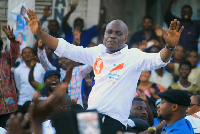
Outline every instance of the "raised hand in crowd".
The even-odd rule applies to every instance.
[[[19,113],[16,115],[12,114],[10,117],[10,123],[8,127],[7,132],[6,134],[30,134],[33,132],[29,129],[25,129],[27,124],[29,121],[29,119],[27,118],[25,118],[22,120],[23,117],[21,113]]]
[[[13,33],[13,29],[14,28],[10,29],[10,26],[5,24],[2,26],[2,29],[8,38],[10,40],[15,39],[15,37]]]
[[[163,26],[164,36],[165,42],[166,42],[168,47],[171,48],[177,47],[176,46],[179,40],[181,34],[184,28],[183,25],[179,31],[179,29],[180,21],[177,21],[177,19],[174,19],[174,21],[171,21],[171,22],[168,32],[167,31]]]
[[[147,41],[145,40],[141,41],[143,42],[139,42],[138,46],[139,44],[139,48],[142,52],[143,51],[147,48]]]
[[[52,15],[52,13],[50,9],[50,6],[45,6],[44,10],[43,11],[43,17],[46,19]]]
[[[73,36],[73,44],[77,46],[80,45],[80,35],[81,37],[80,27],[77,27],[72,30]]]
[[[69,1],[70,11],[70,12],[74,12],[75,11],[77,6],[79,2],[79,0],[69,0],[68,3]]]
[[[67,87],[68,89],[68,84],[64,83],[60,83],[56,88],[54,92],[49,96],[47,100],[43,102],[39,102],[39,96],[40,96],[39,92],[37,92],[34,94],[32,106],[31,104],[30,109],[30,116],[32,121],[32,125],[31,126],[33,131],[37,134],[41,134],[42,130],[42,122],[44,122],[59,106],[62,101],[64,95],[65,95]]]
[[[157,24],[155,27],[155,32],[158,37],[162,37],[163,33],[162,31],[162,27],[161,26]]]
[[[41,39],[39,39],[38,42],[38,48],[41,50],[43,50],[44,46]]]

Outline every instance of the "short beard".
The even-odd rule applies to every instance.
[[[157,118],[163,120],[164,119],[162,115],[158,115]]]

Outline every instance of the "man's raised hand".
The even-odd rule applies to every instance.
[[[33,10],[29,9],[28,8],[27,14],[28,16],[28,20],[24,15],[24,18],[28,24],[30,29],[31,30],[33,34],[37,35],[38,34],[42,31],[42,27],[41,26],[40,21]]]
[[[180,22],[175,19],[174,20],[173,22],[172,20],[168,31],[168,33],[164,27],[163,26],[164,36],[165,42],[167,43],[168,47],[173,48],[176,46],[179,40],[181,34],[184,28],[183,25],[180,30],[178,30],[179,28]]]

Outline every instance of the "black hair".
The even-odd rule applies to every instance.
[[[179,70],[180,69],[182,65],[187,65],[188,66],[190,70],[192,70],[192,66],[190,62],[188,61],[182,61],[179,66]]]
[[[29,48],[34,55],[33,49],[30,47],[26,47],[22,49],[22,53],[23,55],[24,50],[28,48],[28,50]]]
[[[132,102],[132,103],[136,101],[145,101],[141,98],[137,97],[135,97]]]
[[[147,15],[143,17],[143,21],[146,19],[150,19],[152,22],[153,24],[153,17],[149,16],[151,15]]]
[[[200,93],[196,94],[191,96],[194,96],[197,102],[198,106],[200,106]]]
[[[0,37],[0,53],[3,49],[3,41]]]
[[[74,26],[75,28],[75,23],[79,21],[84,25],[84,20],[83,19],[78,17],[78,19],[77,17],[74,21]]]
[[[189,4],[185,5],[184,5],[181,10],[182,12],[184,8],[189,8],[192,12],[192,8],[191,5],[187,5]]]
[[[49,20],[48,27],[50,23],[55,22],[56,22],[57,27],[59,28],[59,22],[55,19],[51,20]]]

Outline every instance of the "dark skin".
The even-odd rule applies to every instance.
[[[34,55],[31,49],[32,48],[24,48],[22,51],[22,58],[27,66],[30,68],[31,68],[31,65],[36,62],[34,60],[33,61]]]
[[[199,57],[197,52],[196,51],[193,51],[189,52],[189,54],[187,58],[187,62],[188,61],[191,63],[192,67],[192,68],[196,68],[197,66],[198,60],[199,62]]]
[[[179,75],[180,73],[179,77],[180,75],[179,80],[182,86],[187,87],[189,87],[191,84],[192,83],[188,81],[188,77],[191,71],[190,67],[188,65],[184,65],[184,64],[180,67],[179,71]]]

